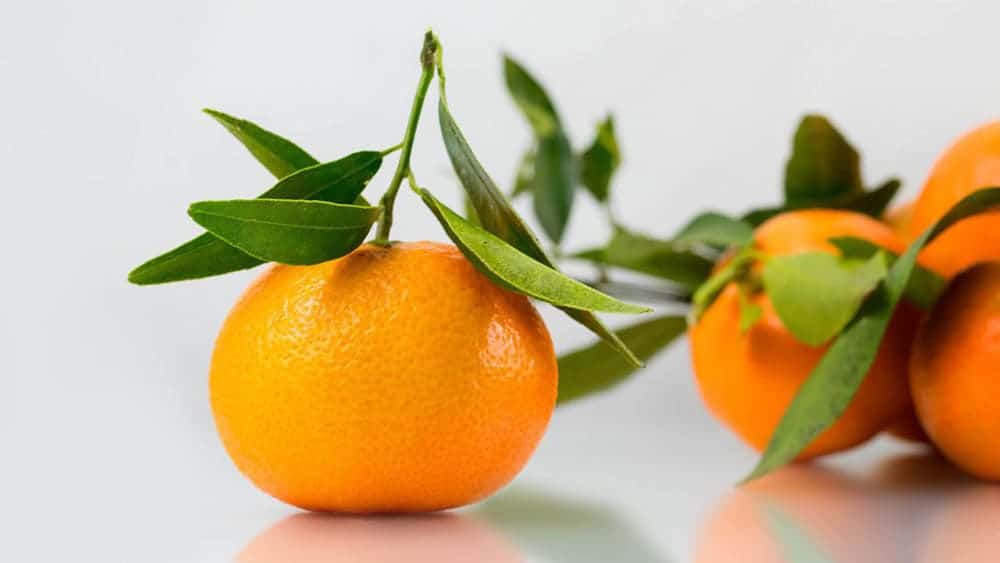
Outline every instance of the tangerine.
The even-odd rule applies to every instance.
[[[690,331],[692,361],[702,399],[712,413],[755,450],[762,451],[798,390],[824,354],[828,345],[814,347],[797,340],[782,323],[764,292],[757,292],[747,298],[763,310],[760,319],[744,332],[740,327],[742,288],[731,281]],[[906,362],[916,321],[914,309],[900,306],[891,322],[874,363],[847,409],[835,423],[814,439],[797,458],[802,460],[850,448],[869,439],[902,413],[909,401],[906,374]],[[813,209],[782,213],[759,226],[754,235],[754,249],[768,256],[787,255],[810,251],[837,252],[828,239],[839,236],[853,236],[863,238],[895,252],[901,252],[902,243],[888,227],[865,215],[842,210]]]
[[[910,361],[910,381],[917,414],[923,426],[937,447],[954,463],[971,474],[984,479],[1000,480],[1000,448],[997,441],[1000,434],[1000,307],[1000,263],[985,263],[973,267],[955,278],[935,305],[918,332]]]
[[[481,500],[511,480],[523,468],[545,431],[556,401],[558,375],[553,345],[545,326],[528,298],[497,286],[482,274],[452,245],[415,241],[387,246],[364,245],[343,258],[312,266],[272,266],[249,287],[229,315],[220,331],[212,359],[210,379],[211,404],[220,438],[237,467],[258,487],[282,501],[310,510],[359,513],[436,511]]]

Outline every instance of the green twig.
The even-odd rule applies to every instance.
[[[409,172],[409,168],[413,145],[418,124],[423,105],[430,83],[434,77],[435,57],[439,47],[438,39],[429,30],[425,35],[424,42],[420,57],[422,70],[416,93],[414,97],[403,140],[401,144],[401,153],[396,169],[389,186],[381,200],[382,214],[379,220],[374,244],[387,246],[393,221],[394,202],[402,182]]]

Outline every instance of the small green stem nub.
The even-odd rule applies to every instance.
[[[401,144],[401,153],[396,169],[389,186],[381,199],[382,214],[379,220],[374,244],[385,246],[389,245],[389,237],[393,221],[394,202],[402,182],[408,175],[411,155],[416,132],[425,97],[434,75],[435,59],[439,46],[438,41],[430,30],[425,35],[424,42],[420,57],[422,70],[416,93],[413,100],[403,140]]]

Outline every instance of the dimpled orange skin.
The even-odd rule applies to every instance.
[[[910,369],[911,387],[919,419],[935,444],[952,462],[973,475],[987,480],[1000,480],[1000,263],[988,263],[975,266],[955,278],[921,327],[911,357]]]
[[[763,291],[750,299],[764,310],[761,318],[745,333],[740,330],[739,287],[730,283],[690,331],[692,361],[702,397],[710,411],[745,442],[758,451],[765,448],[782,416],[800,387],[824,354],[828,345],[811,347],[797,340],[784,326]],[[891,323],[873,366],[847,409],[838,420],[804,449],[797,459],[803,460],[847,449],[868,440],[903,412],[909,402],[906,377],[906,362],[916,321],[914,309],[901,306]],[[755,249],[773,256],[815,251],[836,252],[828,238],[839,236],[860,237],[898,253],[902,244],[888,227],[864,215],[845,211],[817,209],[784,213],[769,220],[754,232]]]
[[[237,467],[259,488],[283,501],[305,509],[355,513],[436,511],[479,501],[510,481],[526,463],[546,429],[557,397],[557,366],[551,339],[540,317],[527,298],[496,286],[476,270],[454,246],[429,242],[413,242],[381,247],[366,244],[342,259],[307,267],[273,266],[250,286],[229,315],[219,335],[211,363],[210,390],[212,407],[220,437]]]
[[[953,205],[977,189],[1000,185],[1000,120],[984,125],[964,135],[943,153],[933,167],[914,206],[912,219],[908,229],[909,238],[915,238],[946,213]],[[922,262],[949,278],[977,262],[1000,260],[1000,212],[991,212],[964,220],[943,233],[921,253]]]

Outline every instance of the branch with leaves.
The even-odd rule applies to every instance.
[[[820,252],[771,257],[754,247],[754,228],[783,211],[820,207],[852,210],[880,218],[901,185],[892,178],[868,190],[861,175],[859,154],[825,117],[806,115],[797,128],[786,168],[783,202],[734,216],[714,211],[699,213],[671,236],[657,237],[628,227],[611,212],[613,178],[623,159],[612,116],[598,122],[593,140],[584,149],[575,151],[551,96],[523,66],[506,56],[502,68],[510,94],[532,130],[532,144],[523,154],[510,195],[500,189],[476,157],[449,108],[441,45],[429,31],[421,48],[419,81],[401,141],[383,150],[364,150],[322,163],[294,143],[251,122],[213,110],[204,110],[228,130],[278,181],[255,199],[195,202],[187,213],[206,233],[144,263],[128,274],[130,283],[148,285],[203,278],[251,268],[267,262],[307,265],[343,257],[365,242],[375,226],[373,244],[390,245],[396,200],[404,181],[437,219],[445,233],[478,270],[504,288],[555,306],[596,335],[597,343],[559,357],[559,404],[569,403],[619,384],[680,336],[731,282],[741,287],[741,330],[750,330],[762,314],[748,296],[765,291],[781,321],[796,339],[810,345],[829,344],[829,348],[789,407],[751,478],[759,477],[790,461],[846,409],[871,365],[895,308],[904,297],[920,307],[930,307],[943,288],[945,280],[915,264],[918,251],[955,222],[1000,205],[1000,188],[986,189],[969,196],[898,256],[861,239],[833,239],[840,256]],[[411,160],[424,102],[436,77],[438,85],[438,122],[443,144],[467,199],[463,217],[418,183]],[[564,253],[564,237],[579,189],[604,206],[612,236],[603,246]],[[595,313],[643,313],[652,309],[622,301],[621,297],[670,307],[673,312],[613,332]],[[387,158],[399,154],[394,174],[375,206],[362,195]],[[511,204],[512,198],[529,197],[551,254]],[[587,284],[563,274],[556,260],[591,263],[598,276]],[[638,276],[640,281],[616,279],[621,271]],[[687,308],[687,316],[675,314],[678,307]]]

